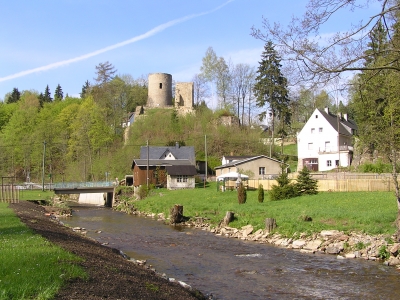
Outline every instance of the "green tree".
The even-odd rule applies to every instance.
[[[54,100],[56,101],[60,101],[63,100],[63,92],[61,87],[60,84],[58,84],[55,90],[54,96]]]
[[[87,79],[85,83],[82,87],[81,93],[80,94],[80,98],[82,98],[82,99],[86,97],[88,94],[90,90],[90,84],[88,80]]]
[[[288,174],[286,170],[286,166],[283,162],[281,165],[281,173],[276,179],[278,185],[273,185],[269,193],[269,196],[272,201],[287,199],[289,199],[298,196],[297,191],[297,190],[294,184],[291,184],[291,180],[289,179]]]
[[[220,101],[220,107],[223,108],[228,104],[228,99],[229,93],[231,86],[231,71],[229,66],[223,57],[218,57],[212,47],[209,47],[207,50],[205,55],[202,60],[202,65],[200,69],[201,70],[201,74],[206,80],[215,84],[216,93]]]
[[[318,192],[318,185],[317,180],[316,180],[311,177],[310,171],[305,165],[301,171],[300,171],[298,176],[297,178],[297,182],[295,186],[299,195],[310,195],[317,194]]]
[[[258,201],[259,203],[263,203],[264,201],[264,192],[263,185],[261,184],[259,184],[258,189]]]
[[[274,130],[275,117],[278,117],[280,126],[279,129],[283,133],[285,130],[285,126],[290,124],[290,118],[291,114],[290,109],[290,101],[288,95],[287,80],[281,72],[281,66],[280,62],[281,60],[271,41],[269,41],[265,44],[257,72],[257,75],[255,80],[254,91],[256,98],[257,107],[263,107],[268,106],[268,108],[259,115],[260,120],[265,119],[269,111],[271,117],[272,129],[272,145],[274,142]]]
[[[246,203],[247,199],[247,193],[245,188],[242,182],[239,185],[237,190],[238,194],[238,200],[239,204],[243,204]]]
[[[49,103],[52,102],[53,98],[52,99],[51,94],[48,84],[45,89],[45,91],[43,95],[43,100],[45,103]]]
[[[13,90],[9,96],[7,97],[5,102],[8,104],[13,103],[15,103],[19,101],[21,96],[21,94],[19,90],[17,89],[19,88],[13,88]]]
[[[380,36],[382,32],[378,23],[375,32],[380,33],[371,36],[370,48],[365,51],[368,55],[365,61],[367,69],[357,76],[353,83],[351,107],[354,111],[356,121],[358,126],[360,145],[363,149],[367,149],[372,153],[376,151],[385,161],[390,163],[392,167],[392,179],[395,189],[395,194],[397,201],[398,210],[397,225],[398,233],[397,231],[398,240],[400,240],[400,188],[398,182],[398,171],[400,147],[400,102],[398,81],[400,80],[400,72],[395,68],[393,69],[381,68],[391,62],[395,67],[399,64],[396,60],[396,52],[392,51],[400,45],[400,37],[398,29],[399,25],[397,22],[394,26],[394,33],[390,41]],[[372,55],[369,53],[376,53]]]

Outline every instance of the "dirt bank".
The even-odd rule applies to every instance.
[[[69,282],[57,295],[55,299],[84,299],[88,300],[95,299],[163,299],[170,300],[207,299],[197,291],[190,291],[177,283],[173,283],[162,278],[152,271],[129,262],[120,255],[118,250],[103,246],[97,242],[78,234],[54,221],[48,216],[46,216],[44,208],[28,201],[20,201],[22,202],[10,204],[10,207],[15,211],[18,216],[26,225],[51,242],[84,259],[84,261],[79,264],[85,269],[89,276],[89,280],[83,280],[77,279]]]

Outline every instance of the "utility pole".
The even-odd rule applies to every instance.
[[[46,141],[43,142],[44,147],[43,151],[42,168],[42,191],[46,190],[44,188],[45,169],[45,161],[46,145]]]
[[[204,188],[206,187],[207,175],[208,166],[207,165],[207,139],[205,134],[205,173],[204,184]]]
[[[149,143],[147,139],[147,166],[146,173],[147,181],[146,179],[147,191],[149,188]]]

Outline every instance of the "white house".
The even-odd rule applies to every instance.
[[[353,120],[348,119],[347,114],[341,114],[335,115],[329,112],[328,107],[324,110],[316,109],[311,116],[300,132],[297,136],[298,150],[298,170],[300,170],[305,166],[314,171],[327,171],[339,166],[344,167],[350,166],[353,155],[353,135],[356,134],[357,126]]]

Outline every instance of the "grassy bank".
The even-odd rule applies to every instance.
[[[20,195],[19,193],[20,199],[21,200],[49,200],[53,195],[54,197],[54,192],[52,191],[32,190],[20,190]]]
[[[275,218],[278,226],[277,231],[282,234],[289,237],[303,232],[310,234],[327,229],[335,229],[347,232],[352,231],[357,231],[369,234],[393,234],[395,230],[394,222],[397,214],[396,200],[392,192],[347,192],[340,193],[322,192],[317,195],[305,196],[279,201],[270,201],[266,191],[264,203],[259,203],[257,199],[258,191],[247,191],[247,203],[239,205],[236,191],[218,192],[215,183],[210,183],[207,188],[198,188],[190,190],[169,191],[165,189],[158,189],[153,191],[151,196],[143,200],[133,202],[134,206],[140,211],[158,213],[163,213],[168,217],[170,208],[177,204],[184,205],[184,216],[191,217],[201,216],[209,218],[211,223],[215,225],[224,217],[227,211],[233,211],[236,219],[229,225],[237,228],[251,223],[257,229],[265,229],[264,223],[266,218]],[[304,221],[306,216],[311,217],[313,221]]]
[[[72,278],[86,278],[84,270],[79,267],[74,263],[78,261],[77,257],[53,245],[39,235],[35,234],[23,224],[9,207],[7,203],[0,203],[0,299],[51,299],[62,285],[65,282]]]

